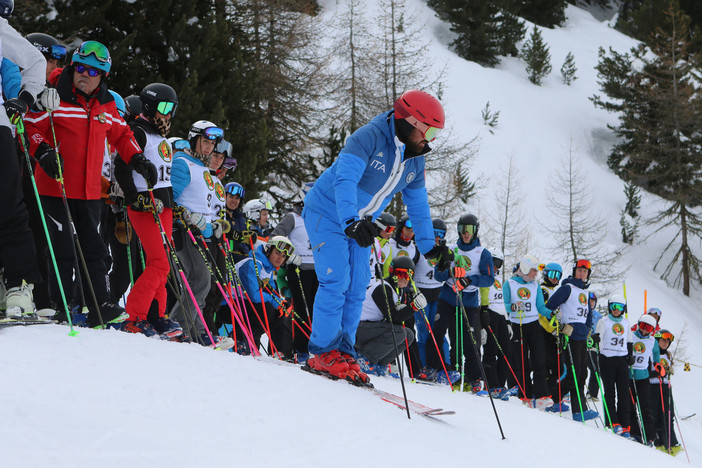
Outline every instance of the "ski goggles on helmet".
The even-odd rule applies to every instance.
[[[294,253],[295,249],[293,245],[285,241],[281,240],[272,244],[271,245],[281,252],[289,257],[290,256]]]
[[[219,141],[223,138],[224,132],[221,128],[215,127],[208,127],[203,131],[202,136],[209,140],[214,141]]]
[[[234,183],[230,183],[225,186],[225,191],[227,194],[234,195],[238,195],[243,198],[245,192],[243,187],[238,184]]]
[[[179,139],[179,140],[174,141],[172,145],[174,150],[177,151],[182,151],[190,148],[190,145],[188,141],[183,139]]]
[[[393,268],[391,273],[394,276],[401,279],[405,279],[409,280],[413,275],[414,272],[411,270],[403,268]]]
[[[624,312],[625,308],[626,310],[626,305],[621,303],[615,303],[610,303],[609,306],[609,310],[612,311],[617,311]]]
[[[396,226],[387,226],[383,228],[383,231],[389,234],[391,234],[396,230]]]
[[[589,260],[581,259],[576,262],[576,268],[582,268],[591,269],[591,263]]]
[[[223,139],[217,144],[217,145],[214,151],[218,153],[225,154],[225,158],[232,155],[232,147],[231,143]]]
[[[111,60],[109,52],[105,45],[99,42],[95,41],[86,41],[81,44],[76,52],[80,57],[85,58],[92,54],[100,62],[107,63],[111,64]]]
[[[439,128],[430,126],[420,121],[412,115],[408,115],[405,119],[407,122],[420,131],[424,139],[430,142],[434,140],[438,134],[440,129]]]
[[[660,318],[662,315],[661,309],[653,307],[655,308],[649,308],[647,312],[646,313],[650,315],[656,315]]]
[[[655,329],[656,328],[652,325],[645,322],[639,322],[638,325],[640,331],[645,333],[648,334],[652,333]]]
[[[412,223],[409,219],[405,221],[404,226],[405,227],[409,229],[413,229],[413,227]]]
[[[672,343],[674,340],[674,336],[671,332],[665,331],[666,332],[662,332],[656,333],[655,338],[660,339],[665,339]]]
[[[237,166],[237,160],[236,158],[226,157],[224,162],[221,167],[231,170],[235,169]]]
[[[156,108],[158,112],[164,115],[168,115],[172,113],[174,116],[175,114],[175,110],[177,106],[175,103],[166,101],[162,101],[157,104]]]
[[[494,267],[497,271],[498,270],[503,266],[503,259],[499,258],[494,258],[493,256],[493,261]]]
[[[92,77],[96,77],[104,73],[101,70],[88,66],[81,64],[76,64],[75,67],[75,71],[80,74],[84,74],[87,70],[89,76]]]
[[[458,225],[458,230],[459,234],[470,233],[468,234],[474,235],[477,231],[477,226],[469,224],[467,225]]]
[[[58,45],[42,46],[34,44],[46,57],[61,61],[67,57],[67,49],[62,45]]]
[[[446,230],[438,229],[434,229],[434,236],[442,239],[445,238],[446,234]]]
[[[562,276],[562,272],[561,272],[557,270],[550,270],[546,271],[546,276],[550,279],[558,281],[560,280]]]

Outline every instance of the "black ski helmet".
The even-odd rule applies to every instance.
[[[432,223],[433,229],[438,229],[446,231],[447,230],[447,226],[444,220],[443,220],[439,218],[433,218]]]
[[[405,214],[399,219],[397,227],[399,231],[400,230],[406,226],[409,220],[409,216]],[[410,221],[408,228],[412,228],[412,225]]]
[[[125,121],[130,122],[128,121],[132,120],[142,113],[142,103],[140,97],[133,94],[125,98],[125,106],[127,111],[124,117]]]
[[[472,225],[475,226],[475,231],[474,236],[477,236],[480,224],[477,217],[473,214],[463,214],[459,219],[457,225],[457,231],[460,237],[464,226]]]
[[[14,1],[12,0],[0,0],[0,16],[7,19],[8,18],[12,15],[14,8]]]
[[[414,261],[408,256],[404,255],[394,257],[391,261],[389,271],[390,275],[392,276],[396,268],[405,269],[414,273],[415,267]]]
[[[31,33],[26,36],[27,41],[37,48],[44,56],[47,60],[51,59],[55,59],[60,61],[66,59],[67,55],[66,48],[54,37],[44,33],[36,32],[35,33]]]
[[[162,83],[151,83],[143,88],[139,96],[141,102],[144,115],[148,117],[154,117],[160,103],[164,102],[173,104],[172,109],[168,112],[160,112],[166,114],[170,113],[172,118],[174,116],[177,108],[178,98],[174,89],[169,85]]]
[[[375,221],[375,225],[382,231],[387,229],[389,227],[397,227],[397,221],[395,217],[390,213],[386,212],[382,212]]]

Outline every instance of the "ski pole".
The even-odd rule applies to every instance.
[[[676,418],[676,425],[677,425],[684,451],[685,451],[687,459],[688,459],[688,463],[691,464],[689,456],[681,429],[680,424],[678,420],[678,418]],[[675,405],[675,400],[672,396],[672,385],[669,378],[668,386],[669,386],[670,399],[672,400],[673,406],[674,411],[677,413],[677,409]]]
[[[585,351],[592,366],[592,371],[595,375],[602,398],[603,405],[606,419],[609,419],[608,411],[605,398],[604,393],[599,377],[599,373],[589,350],[587,348]],[[606,430],[607,426],[601,415],[600,414],[599,418],[603,426]],[[594,397],[591,396],[593,407],[597,408],[596,407],[596,403]]]
[[[453,269],[449,266],[449,274],[451,278],[453,278],[456,291],[456,300],[460,307],[461,313],[467,325],[470,327],[470,322],[466,311],[462,301],[462,292],[458,288],[458,283],[454,275]],[[474,351],[483,380],[487,384],[487,379],[482,361],[479,357],[480,356],[477,344],[473,334],[469,329],[468,334],[471,339]],[[488,390],[488,396],[503,440],[506,438],[504,434],[491,392]]]
[[[522,388],[520,383],[508,359],[495,334],[490,326],[488,326],[488,329],[496,343],[496,344],[502,355],[511,373],[518,385],[523,394],[526,394],[525,390]]]
[[[669,431],[669,427],[667,427],[665,423],[666,415],[665,405],[664,401],[662,381],[662,376],[659,374],[658,378],[659,382],[660,397],[661,405],[662,416],[664,420],[663,425],[666,430]],[[670,445],[670,436],[668,436],[667,452],[670,454],[672,453]]]
[[[600,360],[600,351],[598,345],[597,349],[598,367],[596,368],[593,361],[593,369],[596,369],[595,372],[599,387],[602,398],[602,403],[604,408],[606,421],[609,423],[604,425],[607,427],[612,428],[612,421],[606,401],[606,398],[599,370]],[[588,355],[592,362],[592,358],[588,352]]]
[[[638,410],[639,416],[638,420],[641,434],[642,438],[642,442],[645,446],[648,440],[645,431],[645,425],[644,421],[637,389],[636,386],[636,380],[632,378],[632,384],[630,388],[633,390],[633,394],[632,399],[635,405]]]
[[[20,116],[16,124],[17,133],[20,135],[20,140],[36,200],[38,208],[49,250],[58,286],[65,309],[68,323],[70,329],[69,336],[78,336],[78,331],[74,329],[71,314],[68,305],[63,284],[62,283],[61,277],[51,239],[48,229],[34,173],[25,139],[25,129],[23,120]]]
[[[436,350],[441,362],[443,370],[446,376],[449,388],[453,391],[453,385],[452,387],[450,376],[447,370],[443,354],[440,350],[438,343],[432,329],[432,327],[427,318],[425,308],[421,308],[420,311],[433,342]],[[410,278],[411,284],[416,295],[417,291],[417,288],[413,278]]]
[[[581,421],[585,425],[585,420],[583,414],[583,405],[580,393],[580,387],[579,387],[576,373],[574,363],[572,352],[569,340],[569,336],[566,339],[566,347],[567,347],[571,363],[571,368],[573,376],[573,380],[579,405],[581,417]]]
[[[398,365],[398,369],[406,412],[408,419],[411,419],[408,400],[404,380],[402,369],[400,365],[400,360],[397,342],[395,335],[394,323],[392,318],[390,306],[390,302],[388,298],[385,282],[381,275],[379,279],[381,287],[383,291],[387,310],[390,321],[390,329],[393,341],[393,345],[395,350],[395,357]],[[375,247],[375,243],[372,246],[372,255],[380,261],[381,258]],[[368,220],[372,223],[372,218]]]
[[[88,285],[92,300],[94,301],[101,328],[106,327],[101,312],[100,305],[97,299],[85,260],[73,218],[68,204],[66,195],[63,170],[60,158],[53,120],[52,112],[48,112],[54,145],[56,151],[56,161],[59,172],[59,176],[58,181],[61,188],[62,199],[73,239],[72,249],[75,261],[75,274],[78,285],[84,312],[87,308],[87,304],[83,287],[80,270],[82,265],[86,281]]]
[[[273,343],[268,317],[265,308],[265,302],[263,292],[261,285],[261,281],[256,258],[254,244],[252,239],[250,236],[249,240],[251,249],[251,254],[253,259],[255,271],[256,275],[259,280],[259,290],[261,301],[261,306],[264,317],[265,323],[265,330],[271,344],[271,350],[274,350],[275,346]],[[273,351],[278,355],[277,351]]]

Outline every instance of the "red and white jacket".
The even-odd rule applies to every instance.
[[[87,99],[73,87],[73,66],[69,65],[54,72],[51,77],[52,84],[56,85],[61,101],[60,106],[50,117],[48,112],[29,112],[24,120],[29,141],[31,154],[36,154],[38,149],[47,144],[55,149],[63,159],[64,181],[67,198],[73,199],[92,200],[101,199],[101,174],[105,150],[107,142],[115,147],[125,162],[129,163],[134,155],[142,152],[131,130],[119,114],[114,100],[103,81],[92,95]],[[55,179],[51,178],[37,165],[36,180],[40,195],[61,197],[60,185]],[[52,119],[58,148],[54,148],[54,140],[51,127]]]

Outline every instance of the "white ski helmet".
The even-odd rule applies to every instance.
[[[257,221],[260,219],[260,215],[262,210],[272,211],[272,206],[271,202],[266,200],[260,199],[254,199],[247,202],[244,206],[242,210],[245,217],[250,220]]]
[[[650,315],[644,314],[639,318],[638,323],[638,327],[639,331],[649,334],[653,333],[657,324],[656,320]],[[641,326],[645,324],[646,326]]]
[[[188,140],[192,148],[195,148],[196,142],[196,137],[203,135],[217,143],[223,139],[223,131],[215,124],[209,121],[203,120],[199,120],[192,125],[188,134]]]
[[[495,269],[496,270],[500,270],[504,263],[504,254],[502,250],[500,249],[493,249],[495,250],[490,250],[491,254],[492,254],[493,262]]]
[[[621,309],[616,309],[622,311],[622,313],[627,313],[627,303],[625,298],[621,295],[615,294],[608,299],[608,312],[611,313],[615,305],[618,304],[622,306]]]
[[[535,256],[527,254],[521,259],[519,263],[519,271],[524,275],[528,275],[531,269],[535,269],[539,271],[543,270],[544,266],[543,264],[540,264],[539,260]]]
[[[273,247],[277,248],[277,249],[285,254],[290,258],[294,253],[295,249],[291,241],[287,237],[283,236],[273,236],[266,242],[266,255],[268,255]]]

